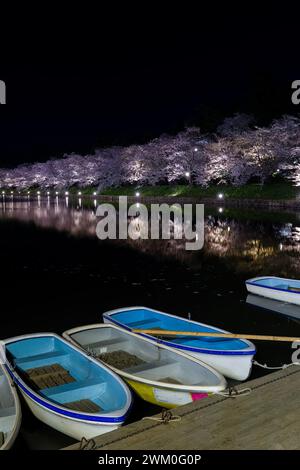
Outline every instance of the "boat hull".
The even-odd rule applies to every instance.
[[[298,305],[300,305],[300,293],[293,292],[289,292],[284,290],[264,286],[256,285],[250,281],[250,282],[246,281],[246,285],[248,292],[257,295],[261,296],[275,300],[286,302]]]
[[[139,396],[144,400],[151,403],[162,407],[171,409],[180,406],[190,403],[200,399],[203,399],[209,396],[209,393],[196,393],[184,392],[176,390],[172,390],[161,387],[154,386],[139,382],[131,380],[125,380]]]
[[[28,406],[35,417],[47,425],[64,434],[79,441],[84,437],[86,439],[90,439],[97,436],[117,429],[122,424],[114,425],[96,424],[92,424],[81,421],[76,421],[54,413],[39,405],[25,393],[22,390],[21,392]]]

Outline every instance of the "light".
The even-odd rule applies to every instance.
[[[37,195],[39,196],[40,195],[40,191],[37,191]]]
[[[28,196],[30,193],[30,191],[27,191]]]
[[[50,194],[50,192],[48,190],[47,193],[48,197]]]
[[[5,191],[2,191],[2,195],[5,195]]]
[[[223,208],[221,206],[218,210],[219,213],[222,213],[223,212]]]
[[[227,231],[230,232],[231,229],[228,225]]]
[[[11,195],[15,194],[13,193],[15,192],[11,191]]]
[[[59,193],[56,191],[55,193],[57,197]]]
[[[185,172],[185,175],[187,178],[190,177],[190,173],[189,172]]]
[[[65,196],[68,196],[69,194],[69,192],[67,190],[65,193]]]
[[[219,193],[218,196],[219,199],[223,199],[224,196],[223,193]]]
[[[284,250],[283,249],[283,244],[281,243],[280,242],[279,247],[280,251]]]
[[[140,195],[140,192],[136,192],[135,195],[137,197],[141,196]]]
[[[78,192],[78,196],[81,196],[83,194],[80,192]]]
[[[96,196],[97,194],[97,192],[93,192],[93,195]]]
[[[194,152],[197,152],[198,150],[198,148],[196,146],[194,149]]]

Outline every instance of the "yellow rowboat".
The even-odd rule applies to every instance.
[[[227,384],[225,378],[211,367],[197,359],[152,340],[110,324],[94,324],[70,329],[62,334],[67,340],[83,349],[95,358],[109,367],[127,382],[141,398],[148,402],[167,408],[171,408],[205,398],[211,394],[217,393],[225,389]]]

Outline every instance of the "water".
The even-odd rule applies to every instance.
[[[0,206],[1,258],[1,309],[2,313],[1,334],[2,338],[28,333],[47,331],[61,332],[75,326],[101,321],[101,312],[124,306],[143,305],[215,325],[236,332],[300,336],[300,321],[246,304],[247,293],[244,284],[245,279],[258,275],[272,275],[300,278],[300,219],[298,213],[224,210],[206,208],[205,239],[204,249],[197,252],[186,252],[182,241],[151,240],[135,241],[99,241],[95,235],[96,220],[94,203],[89,207],[84,207],[76,201],[64,199],[53,203],[45,200],[27,202],[8,201]],[[16,444],[16,448],[58,448],[72,443],[72,439],[62,435],[35,420],[24,405],[22,432]],[[291,344],[256,342],[257,350],[256,360],[274,365],[291,362]],[[158,408],[137,400],[130,421],[158,412]],[[254,367],[252,377],[263,375],[267,371]]]

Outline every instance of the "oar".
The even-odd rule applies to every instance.
[[[133,329],[132,331],[135,333],[139,333],[151,335],[164,336],[186,336],[205,337],[228,338],[246,339],[261,340],[272,341],[295,342],[300,342],[300,337],[273,336],[269,335],[242,334],[226,333],[204,332],[177,331],[171,330],[149,329]]]

